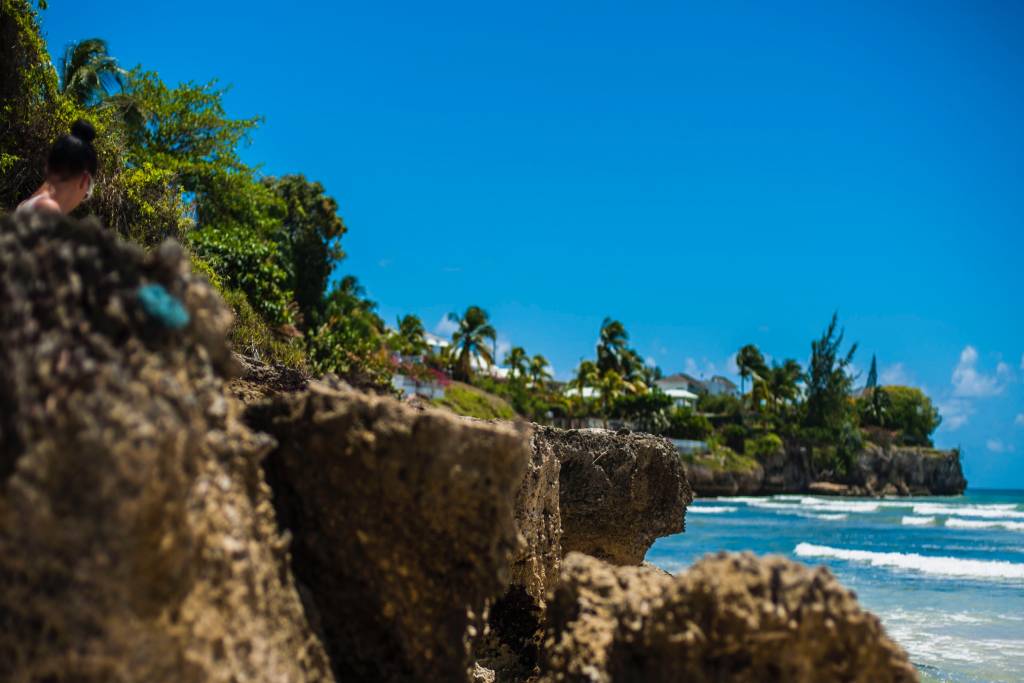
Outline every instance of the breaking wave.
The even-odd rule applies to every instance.
[[[794,552],[798,557],[821,557],[868,563],[873,566],[895,568],[915,571],[930,575],[984,579],[1015,579],[1024,580],[1024,564],[1001,561],[987,561],[947,557],[926,556],[913,553],[877,552],[862,550],[836,548],[802,542],[795,547]]]
[[[954,517],[950,517],[945,521],[945,526],[950,528],[971,529],[980,529],[1001,528],[1012,531],[1024,531],[1024,522],[1018,522],[1006,520],[978,520],[962,519]]]
[[[934,516],[927,517],[907,516],[902,516],[902,524],[909,526],[922,526],[931,525],[936,521]]]

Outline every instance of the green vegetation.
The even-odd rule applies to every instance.
[[[435,399],[434,403],[439,406],[445,407],[460,415],[484,419],[515,419],[516,411],[503,399],[473,386],[459,382],[453,382],[447,387],[444,397]]]
[[[264,177],[241,160],[240,151],[261,119],[233,119],[223,107],[225,89],[215,82],[167,84],[156,73],[140,67],[124,69],[101,38],[88,38],[68,46],[57,66],[52,64],[39,30],[37,12],[27,0],[3,0],[3,19],[0,23],[0,194],[0,207],[9,210],[41,185],[49,146],[79,118],[88,119],[97,129],[96,147],[100,165],[95,196],[77,212],[96,215],[108,228],[149,249],[171,236],[191,248],[194,270],[207,276],[236,312],[236,322],[231,334],[236,350],[269,362],[339,374],[357,384],[387,386],[391,370],[384,325],[354,282],[343,279],[329,290],[329,279],[344,257],[340,242],[346,230],[337,205],[320,184],[297,174],[278,178]]]
[[[737,473],[744,473],[753,471],[759,464],[756,458],[745,454],[737,453],[728,447],[713,444],[709,452],[701,453],[686,453],[681,455],[681,459],[688,464],[699,465],[714,471],[721,471]]]
[[[704,393],[694,406],[682,406],[656,386],[661,370],[644,364],[623,322],[606,317],[601,324],[593,358],[581,359],[569,382],[556,382],[546,356],[515,346],[504,355],[505,373],[495,371],[498,334],[485,310],[476,305],[448,316],[456,327],[448,346],[430,340],[419,317],[403,315],[390,330],[355,276],[334,277],[345,257],[341,242],[348,229],[335,202],[322,185],[299,174],[267,178],[241,160],[240,151],[262,120],[230,118],[223,106],[225,89],[216,82],[167,84],[155,72],[121,66],[101,38],[89,38],[69,46],[55,68],[38,29],[36,10],[25,0],[4,0],[0,29],[0,203],[9,210],[40,186],[48,148],[79,117],[95,125],[100,169],[96,195],[78,211],[94,214],[109,228],[149,250],[170,236],[188,247],[194,268],[220,291],[237,316],[230,336],[237,352],[268,362],[338,375],[358,386],[388,388],[395,372],[435,386],[458,380],[437,403],[463,414],[487,418],[523,417],[571,426],[626,426],[675,438],[707,441],[711,461],[739,471],[794,444],[808,447],[819,471],[843,475],[865,441],[927,446],[941,418],[929,399],[916,388],[877,386],[877,366],[873,357],[866,389],[855,399],[850,369],[857,344],[845,349],[836,315],[812,345],[807,371],[794,358],[770,363],[754,344],[744,345],[735,356],[742,384],[739,396]]]

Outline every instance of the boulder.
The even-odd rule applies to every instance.
[[[559,479],[559,494],[562,530],[562,555],[574,551],[583,552],[616,564],[641,565],[648,549],[657,538],[684,531],[685,508],[692,500],[692,493],[676,448],[666,439],[645,434],[599,430],[561,430],[538,426],[535,442],[548,443],[561,465]]]
[[[561,580],[549,602],[542,665],[543,681],[574,681],[594,683],[695,681],[779,682],[864,682],[915,681],[919,679],[905,652],[887,637],[878,619],[860,608],[853,593],[843,588],[824,567],[812,568],[778,557],[758,558],[749,553],[708,556],[676,578],[646,567],[617,567],[574,552],[563,560]]]
[[[293,535],[293,571],[302,585],[308,611],[316,614],[338,680],[411,681],[457,681],[470,679],[470,647],[482,628],[486,604],[503,593],[511,577],[510,565],[519,546],[513,506],[531,456],[527,436],[515,425],[469,420],[436,410],[414,410],[394,400],[359,393],[339,383],[312,382],[306,390],[249,406],[248,422],[272,434],[281,445],[268,457],[267,471],[280,521]],[[534,582],[530,561],[517,564],[519,576]]]
[[[306,617],[288,567],[286,541],[279,535],[259,461],[274,443],[242,426],[221,377],[231,360],[224,338],[232,316],[208,283],[189,274],[188,258],[177,244],[166,243],[148,257],[94,223],[32,214],[6,217],[0,225],[0,680],[74,682],[333,681],[325,653]],[[154,293],[162,308],[148,305],[143,292]]]

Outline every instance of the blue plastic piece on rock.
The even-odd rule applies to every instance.
[[[138,298],[147,314],[162,323],[165,327],[176,330],[181,329],[188,325],[190,318],[188,311],[180,301],[169,293],[161,284],[146,284],[138,289]]]

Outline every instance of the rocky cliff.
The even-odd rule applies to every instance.
[[[224,341],[231,315],[207,283],[191,275],[182,250],[170,242],[147,256],[94,225],[51,216],[18,216],[0,222],[0,680],[20,682],[377,681],[663,680],[668,674],[706,680],[818,680],[903,680],[914,677],[902,652],[825,572],[778,560],[723,556],[676,578],[637,565],[656,536],[681,531],[691,493],[677,455],[667,440],[593,430],[577,432],[468,420],[357,392],[335,381],[252,381],[228,389],[227,380],[238,369]]]
[[[728,469],[720,467],[712,457],[692,458],[685,465],[688,478],[698,496],[761,495],[784,493],[810,493],[855,496],[958,495],[968,486],[962,470],[959,450],[940,450],[928,448],[893,446],[885,448],[869,443],[856,455],[850,472],[844,476],[815,469],[813,456],[807,448],[794,446],[775,454],[760,457],[748,467]]]

